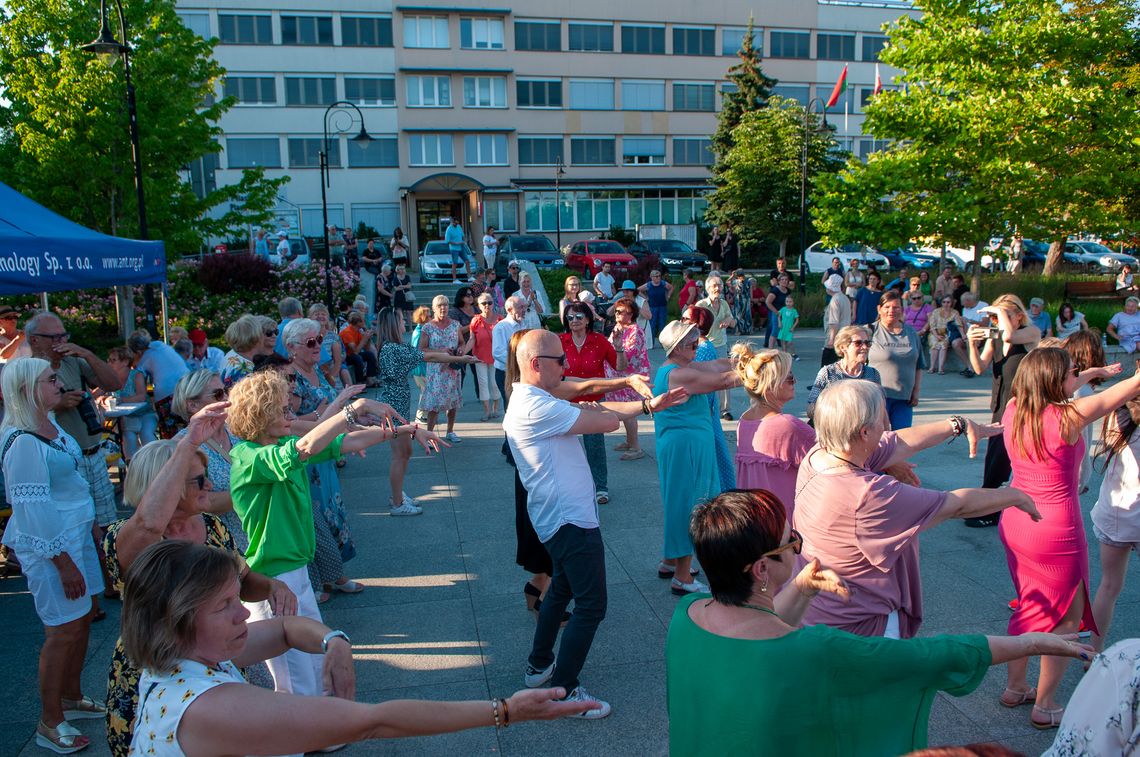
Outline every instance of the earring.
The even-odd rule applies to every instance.
[[[768,584],[767,579],[765,579],[762,583],[760,589],[761,594],[766,593],[766,592]]]

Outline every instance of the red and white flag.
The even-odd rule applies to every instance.
[[[883,89],[881,76],[878,63],[876,63],[875,70],[875,79],[873,92],[873,96],[877,96]]]
[[[831,108],[837,103],[840,96],[843,92],[845,87],[848,70],[848,66],[846,63],[837,81],[827,102],[826,107]]]

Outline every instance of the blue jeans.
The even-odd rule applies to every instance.
[[[467,264],[469,261],[465,248],[461,246],[449,246],[449,250],[453,267],[462,264]]]
[[[897,430],[911,427],[913,424],[913,408],[909,403],[909,399],[896,399],[886,398],[886,408],[889,418],[892,430]]]
[[[554,648],[564,611],[572,598],[575,604],[573,613],[563,632],[557,658],[557,666],[548,687],[564,687],[568,694],[579,685],[578,677],[588,654],[598,627],[605,616],[607,605],[607,594],[604,545],[598,528],[586,529],[566,523],[544,545],[552,560],[553,572],[550,588],[542,602],[528,662],[535,669],[545,669],[555,662]]]
[[[581,437],[585,450],[586,457],[592,476],[595,492],[608,491],[608,469],[606,457],[605,434],[586,434]]]

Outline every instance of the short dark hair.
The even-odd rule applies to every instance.
[[[588,332],[593,330],[595,323],[594,313],[591,307],[582,302],[573,302],[565,306],[563,313],[562,320],[564,328],[568,331],[570,330],[568,317],[571,312],[584,314],[586,319],[587,328]]]
[[[721,494],[711,501],[697,506],[691,515],[690,532],[695,554],[704,570],[714,599],[724,604],[741,605],[751,597],[754,581],[746,567],[780,545],[786,523],[786,511],[781,501],[770,491],[763,489],[748,490],[732,489]],[[778,555],[772,559],[784,559]]]

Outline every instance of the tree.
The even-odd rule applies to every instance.
[[[765,108],[776,81],[763,74],[761,58],[753,44],[753,21],[751,15],[738,55],[739,61],[728,69],[727,77],[731,85],[723,94],[721,111],[717,114],[718,126],[711,139],[715,160],[711,169],[713,185],[719,187],[723,181],[724,159],[735,144],[735,130],[745,115]]]
[[[890,43],[881,53],[882,61],[901,70],[903,89],[883,92],[869,103],[865,131],[894,143],[891,149],[862,165],[851,163],[838,182],[825,183],[818,203],[819,221],[832,239],[844,237],[851,205],[882,210],[856,227],[861,234],[880,232],[885,236],[907,225],[917,234],[973,244],[977,262],[988,237],[1016,232],[1056,241],[1045,271],[1052,272],[1060,260],[1060,244],[1071,231],[1119,227],[1122,199],[1136,193],[1138,136],[1135,86],[1127,84],[1136,49],[1136,5],[1129,0],[1091,0],[1075,3],[1052,0],[1009,0],[1003,1],[921,0],[918,18],[903,17],[889,31]],[[905,214],[905,223],[890,215]]]
[[[0,178],[45,205],[86,226],[121,236],[138,236],[138,225],[122,63],[117,59],[105,60],[79,49],[98,32],[98,4],[92,1],[10,0],[0,19],[0,78],[6,103],[0,106]],[[175,0],[133,0],[125,5],[132,78],[136,91],[147,215],[151,238],[165,240],[169,251],[196,249],[207,235],[221,235],[268,219],[283,179],[266,180],[260,169],[245,171],[237,184],[218,188],[199,199],[182,177],[188,165],[219,150],[217,121],[233,101],[229,98],[215,99],[215,91],[225,71],[212,57],[213,42],[201,39],[183,25],[175,12]],[[112,15],[112,27],[119,38],[117,19]]]
[[[806,134],[808,154],[808,192],[819,175],[838,171],[844,160],[834,151],[835,143],[831,130],[823,126],[819,115],[807,112],[798,102],[774,96],[768,102],[767,107],[745,114],[734,131],[735,144],[722,159],[722,183],[710,198],[710,207],[718,220],[729,223],[738,230],[741,242],[757,242],[768,237],[780,242],[780,254],[784,255],[788,238],[799,232],[801,215],[802,154]]]

